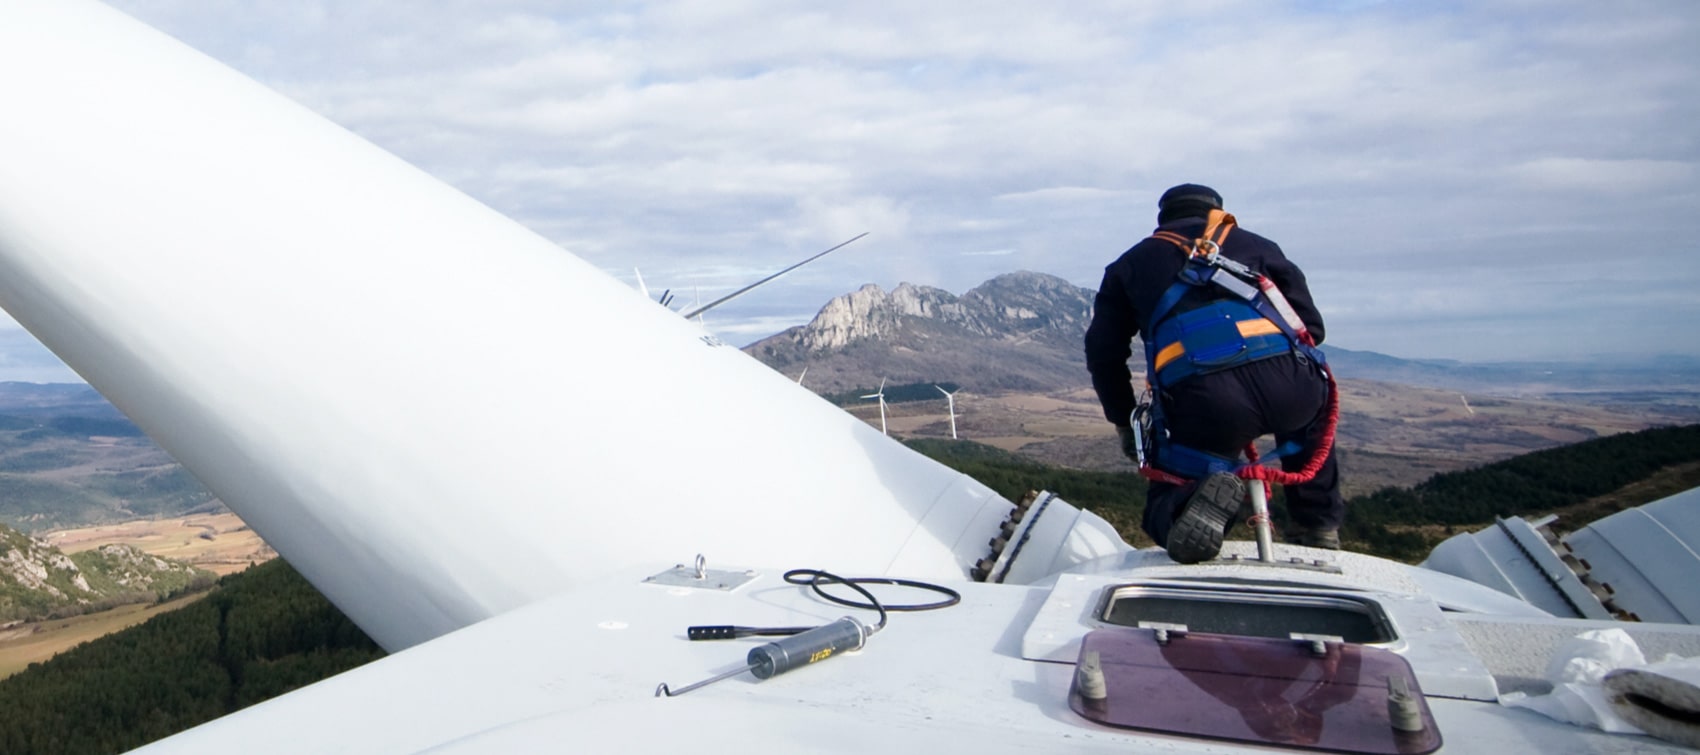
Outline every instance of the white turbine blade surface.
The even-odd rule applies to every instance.
[[[822,565],[853,573],[953,578],[966,575],[1009,506],[986,488],[904,447],[527,229],[225,66],[91,0],[7,0],[0,10],[0,305],[167,449],[385,648],[404,648],[634,564],[678,563],[703,552],[713,562]]]

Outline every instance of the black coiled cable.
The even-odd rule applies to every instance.
[[[882,577],[867,577],[845,578],[825,571],[813,569],[794,569],[784,573],[783,579],[790,584],[810,587],[818,596],[830,602],[849,607],[877,611],[880,618],[869,634],[876,633],[886,626],[889,612],[914,612],[940,609],[958,604],[961,600],[960,593],[944,586],[912,580]],[[731,639],[752,636],[786,636],[802,633],[815,627],[749,627],[728,625],[690,626],[686,635],[693,640]],[[888,585],[926,590],[944,595],[943,599],[928,603],[888,605],[881,603],[864,585]],[[822,587],[836,584],[845,585],[867,599],[865,603],[843,598],[827,592]]]

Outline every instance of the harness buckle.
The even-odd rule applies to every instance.
[[[1196,258],[1201,258],[1207,263],[1215,265],[1221,250],[1220,245],[1214,241],[1203,238],[1194,239],[1192,248],[1189,253],[1189,257]]]

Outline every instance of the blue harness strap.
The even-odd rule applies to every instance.
[[[1155,461],[1156,466],[1179,476],[1191,479],[1199,479],[1220,472],[1236,473],[1252,465],[1239,458],[1229,458],[1186,446],[1163,439],[1156,444]],[[1304,449],[1303,445],[1293,441],[1289,441],[1278,446],[1259,460],[1259,464],[1301,453]],[[1161,427],[1162,420],[1160,414],[1154,417],[1154,427]]]

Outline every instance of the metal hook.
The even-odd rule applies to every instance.
[[[1197,257],[1202,257],[1207,261],[1214,261],[1220,253],[1220,246],[1215,242],[1208,239],[1201,238],[1195,240],[1193,249],[1191,255]]]
[[[655,691],[654,697],[672,697],[679,696],[704,686],[736,676],[755,668],[757,664],[751,664],[726,671],[709,678],[680,688],[676,690],[670,688],[668,684],[664,682],[658,685]]]
[[[694,562],[695,578],[701,580],[706,578],[706,560],[703,554],[698,554]]]

